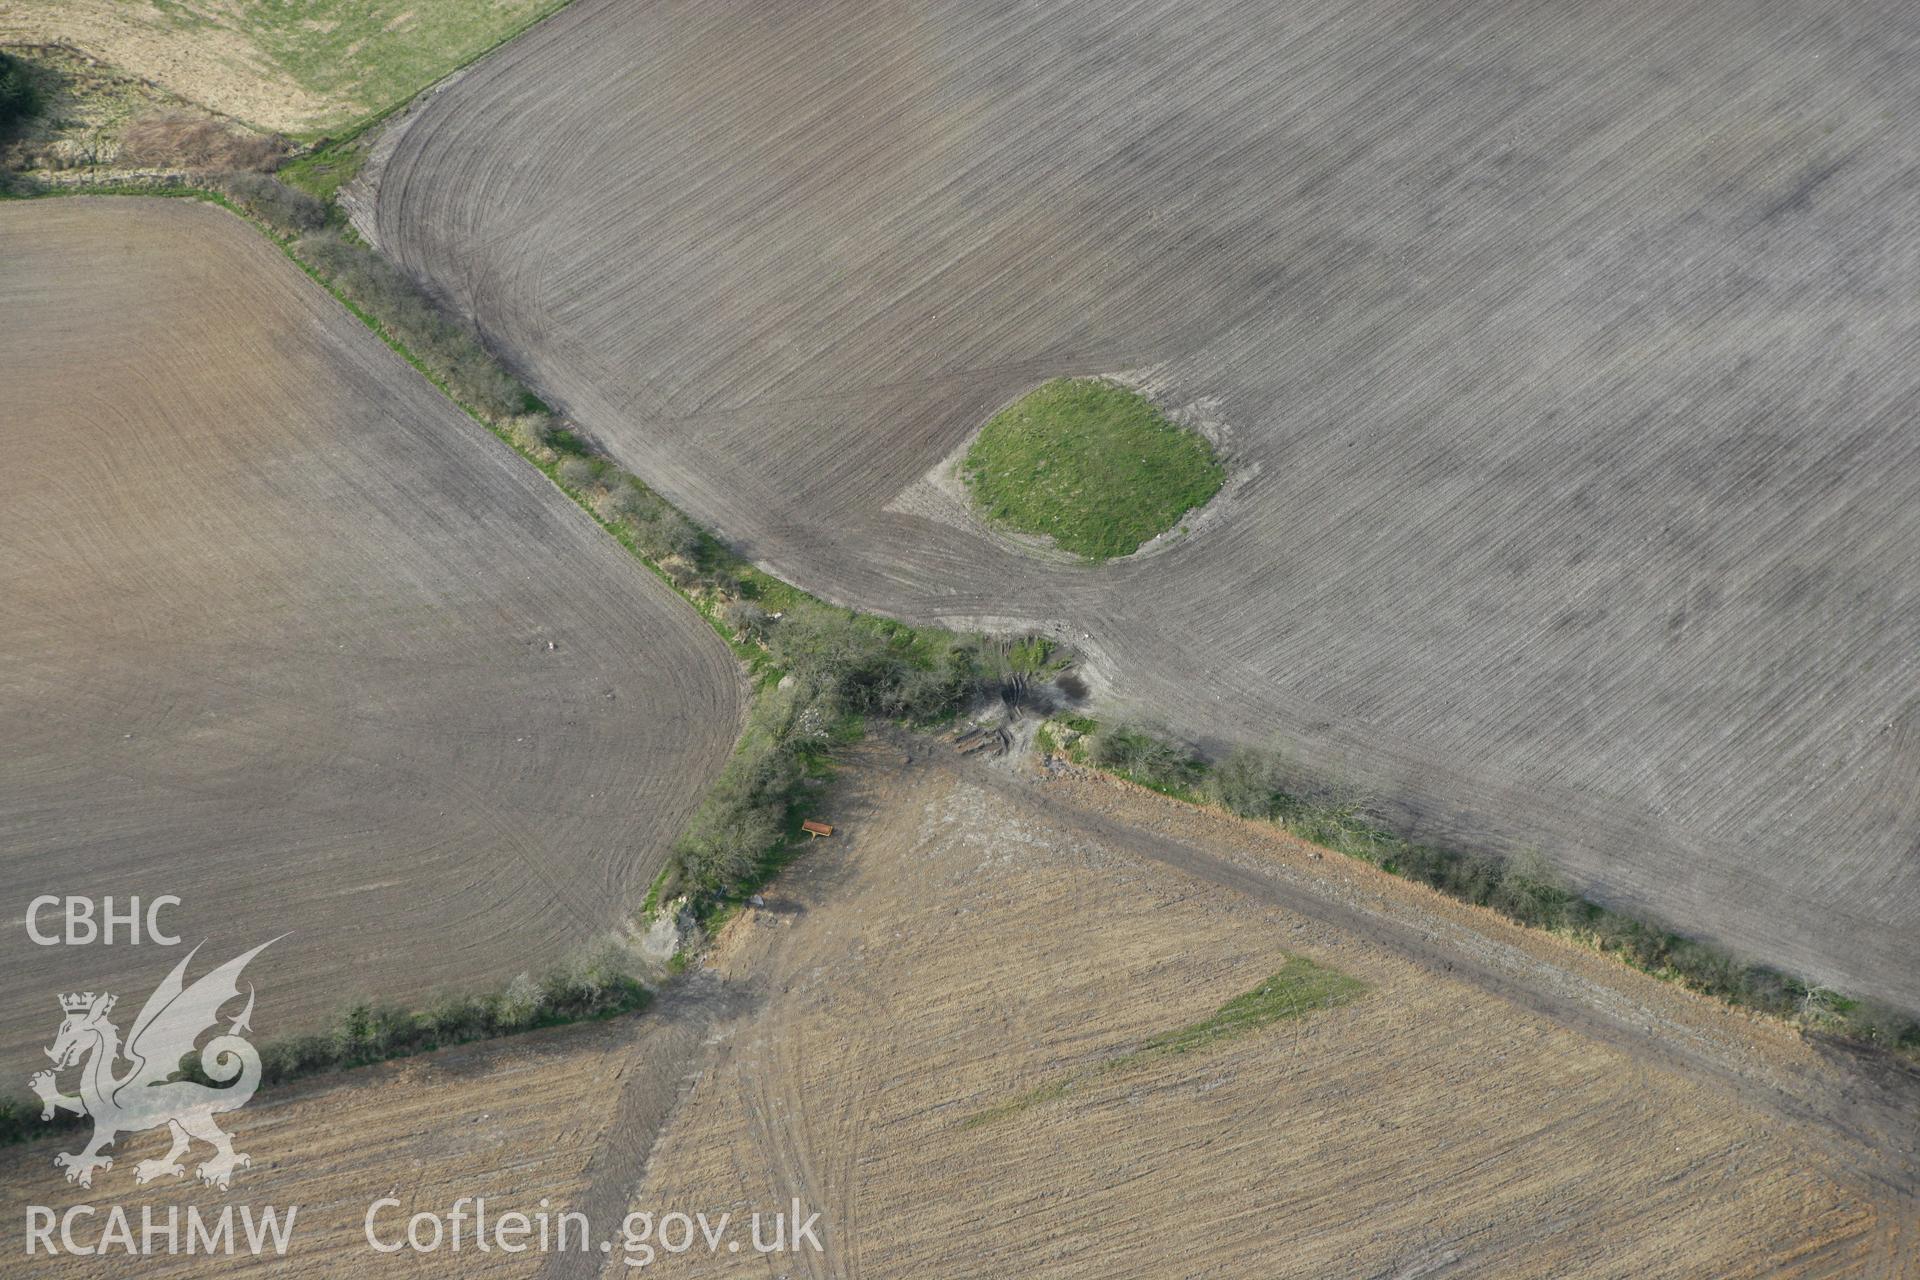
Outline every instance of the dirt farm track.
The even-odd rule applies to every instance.
[[[34,895],[178,895],[184,902],[163,920],[189,943],[209,939],[196,973],[290,929],[249,971],[261,994],[254,1027],[268,1039],[311,1025],[357,995],[411,1004],[441,988],[481,990],[547,964],[636,904],[737,731],[742,687],[732,655],[708,626],[534,470],[462,414],[251,228],[228,213],[189,200],[56,199],[0,205],[0,428],[9,462],[0,481],[0,796],[0,864],[9,887],[0,1006],[0,1076],[15,1093],[59,1022],[58,991],[114,990],[132,1014],[177,956],[150,946],[35,947],[22,918]]]
[[[1541,5],[1520,0],[897,4],[581,1],[440,90],[412,118],[379,173],[367,230],[470,311],[518,366],[628,465],[767,566],[826,596],[916,619],[1053,625],[1092,654],[1107,706],[1140,709],[1205,745],[1279,735],[1303,760],[1385,799],[1421,834],[1503,849],[1535,843],[1607,900],[1649,911],[1824,981],[1920,1009],[1920,259],[1920,7],[1888,2]],[[981,529],[937,480],[940,467],[994,408],[1047,376],[1121,373],[1219,438],[1234,470],[1227,492],[1182,540],[1097,570],[1058,562]]]

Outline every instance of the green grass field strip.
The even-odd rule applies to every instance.
[[[1224,1003],[1207,1018],[1150,1038],[1136,1048],[1107,1059],[1090,1068],[1057,1079],[965,1118],[963,1127],[973,1127],[1004,1119],[1079,1091],[1090,1084],[1172,1056],[1211,1051],[1251,1032],[1351,1002],[1366,990],[1364,982],[1296,955],[1258,986]]]

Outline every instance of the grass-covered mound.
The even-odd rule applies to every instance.
[[[1144,397],[1101,379],[1058,379],[1043,385],[990,419],[965,458],[964,475],[973,496],[988,518],[1023,532],[1049,536],[1059,546],[1095,562],[1129,554],[1150,539],[1174,527],[1188,511],[1210,500],[1224,483],[1225,471],[1204,438],[1172,422]]]

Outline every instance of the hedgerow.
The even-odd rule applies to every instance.
[[[528,392],[492,358],[471,325],[451,319],[422,288],[375,250],[332,231],[321,231],[298,238],[291,251],[389,336],[404,347],[456,397],[490,419],[503,421],[527,408]]]
[[[950,716],[1034,665],[1021,648],[928,628],[917,629],[827,606],[753,569],[640,482],[557,427],[524,387],[495,362],[470,326],[448,319],[429,296],[375,250],[324,230],[287,242],[288,251],[461,402],[550,475],[681,589],[732,641],[765,658],[764,674],[785,674],[762,689],[740,745],[677,844],[665,881],[690,892],[696,915],[709,914],[763,882],[780,864],[805,802],[803,785],[822,771],[831,745],[869,715],[922,723]],[[1508,859],[1405,840],[1373,818],[1362,798],[1308,788],[1290,762],[1276,753],[1241,747],[1212,766],[1148,727],[1074,720],[1073,729],[1091,735],[1083,756],[1095,764],[1169,794],[1277,823],[1300,837],[1535,926],[1571,934],[1636,966],[1726,1000],[1903,1054],[1920,1054],[1920,1022],[1877,1002],[1847,997],[1570,893],[1537,853]],[[518,1003],[503,994],[426,1015],[360,1007],[332,1037],[309,1037],[274,1050],[280,1079],[430,1047],[452,1033],[471,1038],[512,1030]],[[235,191],[231,202],[283,233],[270,188]],[[0,1136],[28,1113],[0,1100]],[[768,593],[779,593],[784,609],[767,608]],[[1025,642],[1044,656],[1046,641]],[[637,983],[626,996],[645,1002]]]
[[[318,200],[304,192],[288,186],[268,174],[244,171],[222,174],[217,180],[220,191],[244,210],[284,235],[301,235],[320,230],[326,222],[326,207]]]
[[[459,1044],[616,1015],[644,1008],[652,996],[632,970],[631,952],[617,940],[609,938],[539,978],[523,972],[497,991],[451,996],[421,1011],[367,1001],[352,1002],[337,1015],[327,1031],[266,1042],[261,1049],[263,1083],[277,1083],[316,1074],[366,1065]]]
[[[631,952],[617,939],[606,937],[538,979],[524,972],[496,991],[449,997],[422,1011],[356,1000],[338,1012],[326,1031],[266,1041],[259,1046],[263,1084],[274,1084],[427,1052],[443,1047],[644,1010],[652,995],[633,970]],[[87,1118],[62,1109],[43,1122],[39,1100],[0,1099],[0,1146],[82,1126]],[[196,1054],[182,1061],[181,1078],[212,1084],[200,1069]]]
[[[1084,759],[1154,789],[1192,800],[1210,802],[1242,817],[1271,821],[1303,839],[1420,882],[1460,900],[1493,909],[1520,923],[1569,935],[1641,969],[1727,1001],[1858,1042],[1908,1055],[1920,1054],[1920,1021],[1878,1002],[1840,995],[1765,965],[1745,961],[1718,947],[1614,910],[1571,891],[1540,851],[1528,849],[1508,858],[1408,840],[1373,817],[1365,801],[1346,788],[1307,789],[1302,771],[1283,753],[1242,746],[1210,765],[1151,727],[1121,723],[1093,732]]]
[[[724,614],[763,643],[783,677],[756,700],[740,745],[675,847],[677,886],[692,892],[704,908],[753,889],[772,870],[805,802],[804,784],[823,770],[833,744],[855,732],[866,716],[923,724],[951,717],[989,693],[1003,677],[994,646],[981,638],[910,629],[810,601],[799,602],[777,617],[751,602],[736,601]]]

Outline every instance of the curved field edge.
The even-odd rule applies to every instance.
[[[529,398],[516,416],[489,415],[460,395],[446,375],[409,346],[404,335],[339,287],[337,280],[298,253],[298,239],[276,232],[217,191],[137,184],[124,187],[62,188],[42,195],[167,195],[215,205],[261,231],[282,253],[458,408],[533,465],[706,622],[737,660],[755,674],[755,698],[731,759],[691,822],[725,825],[739,800],[718,801],[719,793],[745,775],[752,779],[744,807],[772,813],[772,821],[724,867],[695,866],[684,836],[640,909],[650,913],[663,886],[684,882],[688,908],[699,923],[716,925],[788,862],[810,788],[829,772],[831,746],[857,735],[860,713],[885,710],[922,722],[948,714],[958,687],[934,682],[918,697],[888,708],[860,706],[802,734],[794,723],[808,708],[778,683],[797,666],[817,685],[838,676],[868,674],[836,649],[836,667],[787,655],[766,643],[754,618],[722,616],[750,596],[754,616],[806,610],[816,637],[861,648],[868,658],[897,659],[897,675],[911,678],[937,660],[973,662],[968,638],[928,628],[916,629],[826,606],[739,562],[697,530],[685,551],[705,565],[730,568],[734,593],[717,593],[685,557],[651,555],[616,497],[632,494],[659,505],[638,481],[588,454],[578,439],[548,423],[530,434],[527,425],[543,408]],[[590,956],[554,972],[532,988],[454,997],[422,1010],[356,1001],[342,1010],[328,1033],[267,1042],[268,1084],[563,1023],[608,1017],[646,1007],[651,993],[626,969]],[[0,1142],[38,1133],[37,1104],[0,1100]],[[1045,645],[1013,648],[1006,660],[1028,671],[1048,656]]]
[[[1144,396],[1101,378],[1062,378],[1048,381],[992,416],[966,452],[963,469],[968,489],[987,519],[1023,533],[1051,538],[1056,546],[1096,562],[1131,554],[1151,540],[1174,530],[1189,513],[1210,501],[1225,484],[1225,471],[1204,437],[1175,423]]]
[[[1660,922],[1620,913],[1579,898],[1583,907],[1629,924],[1635,934],[1683,944],[1690,954],[1699,958],[1698,966],[1689,970],[1666,964],[1635,963],[1631,952],[1623,948],[1600,948],[1621,962],[1667,981],[1673,981],[1740,1007],[1755,1009],[1796,1022],[1822,1026],[1864,1007],[1864,1003],[1847,994],[1804,981],[1790,975],[1781,975],[1803,1001],[1810,992],[1818,1003],[1803,1005],[1800,1015],[1737,998],[1727,983],[1704,981],[1697,974],[1710,972],[1739,974],[1751,970],[1773,975],[1778,973],[1765,964],[1747,965],[1719,946],[1686,938]],[[726,561],[746,581],[753,582],[768,601],[805,601],[831,608],[810,594],[741,559],[709,531],[701,529],[702,548]],[[761,884],[772,878],[787,861],[779,852],[783,844],[771,846],[758,871],[738,892],[705,898],[698,908],[701,922],[716,926]],[[702,611],[723,635],[740,648],[749,661],[764,661],[764,651],[743,642],[744,638],[725,625],[712,600],[681,591],[683,597]],[[591,511],[591,504],[579,493],[569,487],[540,456],[510,439],[528,460],[546,471],[554,480]],[[1904,1018],[1890,1045],[1905,1055],[1917,1052],[1907,1044],[1920,1030],[1920,1024]],[[665,871],[648,898],[647,908],[653,909],[671,888],[669,873]],[[940,635],[940,629],[888,621],[884,624],[908,636],[917,632]],[[647,558],[616,525],[601,521],[641,559]],[[1195,757],[1188,762],[1196,778],[1205,774],[1206,762]],[[1890,1047],[1871,1035],[1854,1035],[1855,1043]],[[798,835],[798,811],[788,814],[789,837]],[[1370,839],[1398,839],[1380,828],[1369,827]],[[1318,841],[1349,853],[1338,835]],[[647,564],[680,589],[674,577],[650,559]],[[490,427],[485,417],[468,405],[461,405],[469,414]],[[1499,866],[1504,860],[1485,854],[1480,860]],[[750,734],[744,737],[740,756],[747,754]],[[645,489],[645,482],[637,477],[629,477],[632,483]],[[1309,827],[1295,832],[1315,840]],[[610,461],[602,459],[596,463],[617,470]],[[1155,787],[1179,796],[1179,790]],[[1453,858],[1470,856],[1448,851]],[[1115,387],[1130,397],[1137,394]],[[1470,897],[1454,893],[1463,900],[1472,901]],[[1138,399],[1152,407],[1142,396]],[[436,382],[446,392],[444,383]]]
[[[357,215],[362,230],[475,321],[521,373],[665,495],[771,570],[830,599],[942,626],[1036,619],[1090,641],[1109,708],[1153,715],[1208,752],[1280,735],[1302,759],[1368,787],[1403,830],[1512,855],[1533,842],[1593,893],[1828,983],[1920,1008],[1913,939],[1915,810],[1900,800],[1914,727],[1897,627],[1911,562],[1915,442],[1897,429],[1912,312],[1875,313],[1858,274],[1903,245],[1891,80],[1793,53],[1865,46],[1889,11],[1847,0],[1828,23],[1753,24],[1724,1],[1621,27],[1618,0],[1586,15],[1592,53],[1626,76],[1595,74],[1575,46],[1477,10],[1441,37],[1393,24],[1390,39],[1230,0],[1193,6],[905,7],[880,24],[851,2],[754,22],[750,4],[717,4],[680,24],[587,0],[475,68],[412,114]],[[994,407],[1061,372],[1112,375],[1227,442],[1235,482],[1189,537],[1100,571],[1020,551],[961,507],[943,465]],[[1767,157],[1722,184],[1710,162],[1746,117],[1739,76],[1629,90],[1655,47],[1674,65],[1751,66],[1771,84],[1820,82],[1840,135],[1768,134]],[[1742,263],[1740,309],[1687,262]],[[1845,159],[1814,201],[1786,201],[1796,173]],[[1393,144],[1410,128],[1435,144],[1412,180]],[[1135,58],[1163,69],[1149,84],[1116,70]],[[674,234],[629,236],[635,209]]]
[[[619,522],[601,515],[588,491],[569,485],[560,472],[564,457],[546,456],[514,433],[509,422],[492,418],[455,393],[444,376],[430,367],[378,318],[353,302],[332,280],[296,253],[297,237],[277,230],[215,191],[201,186],[143,184],[0,194],[0,199],[36,199],[78,194],[115,195],[167,195],[213,202],[256,228],[350,312],[476,422],[500,438],[545,475],[707,620],[756,674],[756,707],[784,674],[759,642],[729,625],[723,615],[726,602],[693,589],[667,565],[648,556]],[[767,604],[802,603],[860,618],[905,636],[941,633],[939,628],[909,626],[882,616],[840,609],[744,560],[704,528],[699,533],[701,553],[745,583]],[[786,864],[784,834],[780,842],[764,851],[758,875],[704,901],[702,913],[719,920]],[[1612,913],[1656,935],[1681,938],[1716,965],[1738,968],[1741,964],[1728,950],[1674,933],[1671,927],[1646,917]],[[1187,781],[1172,785],[1148,784],[1177,798],[1196,799],[1192,785],[1205,773],[1205,763],[1179,752]],[[1832,998],[1821,1014],[1857,1006],[1860,1002],[1842,992],[1792,977],[1803,990],[1830,993]],[[1618,962],[1686,986],[1687,976],[1674,969],[1633,966],[1624,955],[1610,952]],[[644,907],[655,909],[672,885],[664,871]],[[640,478],[618,472],[662,505],[669,505]],[[787,799],[798,804],[805,793],[797,777]],[[593,463],[599,474],[619,468],[597,455]],[[582,442],[569,436],[564,442],[583,458],[587,452]],[[1702,988],[1709,994],[1735,1004],[1724,991]],[[545,407],[530,391],[524,393],[529,403],[544,411]],[[1503,865],[1495,855],[1477,855],[1488,864]],[[744,734],[736,759],[745,754],[747,738]],[[1336,838],[1327,847],[1341,848]]]
[[[446,405],[238,222],[180,201],[97,201],[0,209],[11,247],[4,291],[18,306],[13,391],[15,577],[23,609],[5,701],[15,738],[6,815],[19,886],[70,894],[174,891],[189,941],[278,921],[294,939],[274,952],[303,979],[274,999],[274,1034],[327,1026],[339,999],[363,993],[423,1002],[542,968],[583,936],[620,926],[735,741],[747,692],[732,651],[494,442],[469,433]],[[38,1060],[40,996],[58,980],[123,991],[148,977],[125,947],[88,949],[59,962],[21,937],[20,978],[6,991],[8,1060]],[[492,1028],[542,1018],[541,990],[521,990]],[[84,498],[67,479],[84,471],[93,483]],[[439,1034],[470,1034],[440,1018]]]

